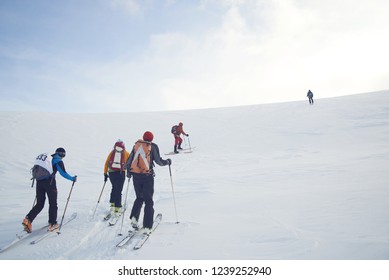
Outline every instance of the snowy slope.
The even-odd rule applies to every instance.
[[[215,109],[166,112],[103,114],[0,113],[0,229],[0,247],[8,243],[21,228],[21,221],[31,207],[34,199],[34,189],[30,188],[29,171],[36,155],[42,152],[52,152],[61,145],[68,151],[64,161],[68,172],[79,177],[70,199],[67,215],[78,211],[78,218],[62,229],[62,234],[47,239],[36,245],[30,245],[28,239],[0,254],[0,259],[70,259],[74,260],[117,259],[221,259],[389,259],[389,101],[389,91],[318,100],[311,107],[307,101]],[[168,168],[156,166],[155,197],[155,210],[164,214],[162,224],[140,251],[118,249],[114,246],[120,239],[118,233],[127,231],[129,227],[128,211],[122,229],[120,223],[110,228],[101,219],[108,208],[110,185],[106,187],[95,218],[91,220],[103,183],[103,163],[116,139],[123,138],[129,150],[146,129],[152,131],[163,155],[173,149],[173,138],[170,133],[170,127],[179,121],[183,122],[192,146],[196,146],[195,153],[170,156],[173,162],[172,168],[178,218],[176,218]],[[70,190],[71,182],[58,177],[60,220]],[[37,228],[47,222],[47,205],[32,225]],[[132,204],[134,196],[131,181],[128,193],[128,203]],[[125,198],[127,182],[123,192]]]

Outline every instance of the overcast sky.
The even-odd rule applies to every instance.
[[[311,88],[316,98],[320,98],[389,89],[389,1],[385,0],[150,0],[33,0],[0,0],[0,111],[114,112],[189,109],[290,101],[306,99],[306,92]]]

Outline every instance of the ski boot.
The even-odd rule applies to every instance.
[[[132,217],[131,219],[131,223],[132,229],[130,229],[131,232],[133,228],[133,230],[139,230],[138,222],[135,217]]]
[[[59,225],[56,223],[50,223],[48,230],[48,231],[52,232],[58,230],[59,229]]]
[[[32,231],[32,225],[31,221],[27,218],[29,217],[25,217],[22,223],[23,227],[24,227],[24,231],[28,232],[26,233],[31,233]]]

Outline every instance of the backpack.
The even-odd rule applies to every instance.
[[[38,155],[35,160],[34,166],[31,169],[32,180],[34,179],[38,181],[41,180],[50,178],[52,173],[53,173],[52,165],[50,157],[45,153]]]
[[[134,157],[131,163],[130,170],[131,173],[146,174],[151,174],[152,172],[151,155],[151,143],[146,141],[140,140],[139,140],[135,143],[133,151],[134,153]]]
[[[116,146],[115,146],[113,151],[111,151],[110,158],[108,164],[109,169],[113,170],[114,171],[119,171],[123,170],[125,164],[125,160],[124,149],[123,149],[120,151],[116,150]]]
[[[174,125],[171,129],[171,133],[173,134],[177,134],[178,125]]]

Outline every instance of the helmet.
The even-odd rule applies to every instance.
[[[66,152],[64,148],[60,147],[61,148],[57,148],[55,152],[55,154],[57,154],[62,158],[64,158],[66,156]]]
[[[152,141],[154,136],[153,136],[152,132],[148,131],[146,131],[143,135],[143,140],[146,141],[150,142]]]
[[[119,139],[117,142],[116,140],[115,147],[122,147],[124,150],[125,146],[123,141]]]
[[[115,147],[122,147],[120,148],[125,149],[125,145],[123,141],[119,139],[120,140],[117,140],[114,146]]]

